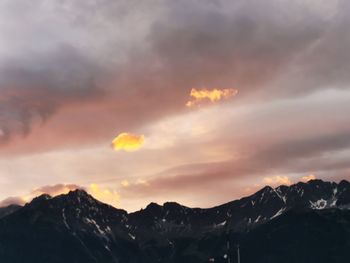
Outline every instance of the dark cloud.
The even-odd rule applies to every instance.
[[[334,88],[339,88],[348,89],[350,78],[349,79],[350,66],[348,62],[350,58],[349,48],[350,46],[350,36],[346,32],[350,25],[350,17],[347,15],[350,10],[350,5],[348,1],[338,1],[337,12],[333,19],[328,23],[325,31],[317,42],[316,42],[307,50],[300,55],[293,66],[295,71],[291,76],[291,81],[292,85],[297,85],[293,87],[300,92],[304,92],[307,89]],[[301,81],[302,85],[298,85]]]
[[[275,99],[280,93],[288,95],[347,84],[348,68],[346,62],[348,36],[344,33],[349,23],[347,14],[348,4],[341,0],[338,7],[332,3],[320,9],[320,3],[287,2],[283,0],[263,2],[255,0],[234,2],[226,1],[165,1],[153,8],[138,5],[133,1],[88,1],[75,4],[66,1],[46,6],[41,3],[38,11],[30,8],[29,11],[41,17],[39,12],[50,11],[50,15],[43,27],[23,14],[30,27],[15,22],[16,13],[10,12],[14,6],[20,5],[15,1],[8,10],[14,28],[20,32],[27,28],[32,34],[19,57],[1,62],[0,67],[1,112],[0,116],[3,134],[0,138],[3,142],[9,140],[13,134],[28,134],[36,118],[46,120],[55,113],[72,105],[87,102],[87,106],[73,112],[66,111],[65,122],[60,125],[63,134],[66,129],[74,130],[87,140],[111,136],[111,134],[86,128],[107,125],[106,130],[117,130],[122,127],[137,128],[148,122],[182,111],[190,89],[197,86],[232,87],[239,89],[241,97],[250,96],[256,92]],[[51,40],[47,37],[52,33],[54,25],[58,25]],[[142,19],[145,24],[141,26],[138,19]],[[40,51],[39,42],[45,48]],[[127,28],[135,28],[131,33]],[[80,125],[75,121],[79,117]],[[119,17],[114,14],[124,14]],[[101,94],[105,95],[101,101]]]
[[[326,154],[332,154],[349,148],[350,144],[350,131],[340,131],[339,133],[324,135],[315,134],[309,138],[295,139],[291,138],[284,142],[279,142],[279,144],[269,146],[265,149],[262,149],[255,154],[252,159],[252,163],[261,163],[272,167],[276,167],[280,166],[284,167],[288,167],[288,163],[292,163],[293,167],[297,165],[294,163],[298,160],[302,161],[308,158],[314,158],[321,157]]]
[[[293,59],[321,38],[325,33],[327,26],[321,14],[314,14],[293,4],[286,6],[284,1],[272,1],[268,2],[254,1],[239,1],[234,4],[228,1],[218,1],[214,3],[210,1],[179,1],[169,3],[169,11],[166,16],[155,22],[153,29],[149,38],[152,43],[152,50],[167,70],[174,72],[174,79],[180,76],[187,85],[220,85],[234,84],[245,93],[260,86],[268,81],[277,77],[291,63]],[[298,19],[289,14],[296,10],[299,14]]]
[[[45,122],[61,107],[76,103],[82,104],[92,100],[96,101],[104,92],[96,86],[95,78],[98,73],[97,68],[89,61],[80,55],[78,50],[69,46],[61,46],[55,53],[46,55],[40,54],[31,58],[26,58],[22,61],[10,61],[0,66],[0,127],[4,134],[0,138],[0,142],[6,142],[14,135],[28,135],[31,129],[32,123],[36,121]]]

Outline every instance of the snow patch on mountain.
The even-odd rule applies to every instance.
[[[283,214],[283,212],[287,209],[284,207],[282,208],[275,214],[269,219],[271,219],[275,218]]]
[[[325,209],[327,205],[327,201],[323,199],[321,199],[314,202],[310,201],[309,200],[310,204],[310,208],[313,209],[319,210],[324,209]]]
[[[65,213],[65,208],[62,209],[62,215],[64,224],[68,230],[69,229],[70,229],[69,225],[68,225]]]

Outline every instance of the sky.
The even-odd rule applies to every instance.
[[[0,198],[0,207],[12,203],[24,203],[44,192],[55,196],[81,187],[100,200],[132,212],[153,202],[175,201],[191,207],[210,207],[248,195],[266,185],[290,184],[315,178],[330,181],[350,180],[350,88],[350,15],[350,2],[346,0],[319,1],[315,0],[235,0],[149,0],[145,1],[127,0],[32,0],[1,0],[0,5]]]

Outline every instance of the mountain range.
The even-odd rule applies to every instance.
[[[287,262],[309,263],[316,262],[349,262],[350,254],[350,183],[344,180],[338,183],[313,180],[306,183],[301,182],[290,186],[281,186],[274,188],[267,186],[250,196],[208,209],[190,208],[174,202],[167,202],[162,205],[151,203],[144,209],[130,214],[123,210],[114,208],[95,199],[83,190],[77,190],[54,197],[44,194],[34,199],[23,207],[14,205],[0,208],[0,262],[7,263],[76,263],[80,262],[89,263],[135,262],[145,263],[162,262],[166,263],[189,262],[237,262],[239,252],[242,263],[264,262],[268,263]]]

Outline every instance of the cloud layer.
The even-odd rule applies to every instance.
[[[282,0],[274,0],[263,3],[255,0],[245,1],[166,1],[157,4],[157,8],[144,8],[133,1],[79,1],[75,4],[66,2],[46,2],[37,0],[37,9],[29,7],[26,13],[22,1],[3,1],[2,6],[2,26],[0,30],[8,39],[1,45],[0,78],[1,100],[1,141],[6,142],[16,135],[27,135],[35,124],[48,120],[55,113],[62,113],[54,121],[60,125],[54,125],[64,133],[68,126],[82,134],[81,139],[84,143],[109,135],[96,127],[104,124],[105,130],[139,126],[156,119],[179,112],[186,101],[188,92],[195,86],[238,86],[242,96],[266,96],[272,99],[277,96],[292,96],[321,89],[344,88],[348,80],[347,49],[349,41],[344,31],[350,23],[347,14],[349,7],[346,1],[337,1],[327,4],[322,4],[315,1],[296,1],[292,3]],[[53,134],[44,147],[55,147],[55,141],[62,142]],[[136,29],[131,33],[124,30],[125,24]],[[43,129],[51,133],[51,127],[44,125]],[[20,41],[20,47],[12,44]],[[75,137],[68,145],[79,139]]]
[[[313,174],[318,178],[336,180],[349,177],[350,165],[348,160],[350,131],[348,116],[350,109],[350,37],[348,33],[350,4],[345,0],[330,1],[244,0],[234,1],[224,0],[134,1],[118,0],[50,1],[36,0],[29,4],[19,0],[5,0],[0,3],[0,163],[0,183],[4,186],[3,197],[17,195],[39,187],[38,183],[50,185],[67,182],[88,187],[93,183],[99,184],[100,189],[107,189],[123,205],[134,208],[154,199],[161,201],[176,199],[192,205],[207,205],[238,197],[246,193],[246,189],[259,185],[267,178],[276,181],[293,181]],[[239,96],[211,107],[189,108],[185,106],[194,87],[207,87],[209,93],[215,87],[239,89]],[[110,142],[119,131],[133,131],[146,137],[142,151],[134,152],[130,155],[116,154],[107,147]]]

